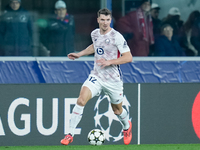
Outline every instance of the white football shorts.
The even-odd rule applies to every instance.
[[[95,96],[99,96],[102,90],[106,95],[108,95],[109,96],[112,104],[118,104],[122,102],[123,100],[123,83],[122,81],[118,82],[103,82],[101,79],[94,75],[90,74],[86,81],[84,82],[82,86],[85,86],[89,88],[92,94],[92,99]]]

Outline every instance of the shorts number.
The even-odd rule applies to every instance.
[[[89,81],[90,81],[95,84],[95,81],[98,80],[94,78],[96,77],[90,77]]]

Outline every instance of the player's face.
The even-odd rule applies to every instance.
[[[101,15],[97,18],[97,22],[98,20],[100,30],[104,32],[108,31],[111,27],[110,28],[111,20],[111,16],[109,15],[105,16],[107,15],[99,14]]]
[[[56,16],[62,19],[64,19],[67,12],[66,8],[61,8],[59,9],[58,9],[54,12],[58,15]]]
[[[10,6],[13,10],[18,10],[20,7],[20,2],[18,2],[17,0],[15,1],[11,1]]]

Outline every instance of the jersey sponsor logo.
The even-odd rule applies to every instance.
[[[104,54],[104,50],[101,48],[97,48],[97,54],[102,55]]]

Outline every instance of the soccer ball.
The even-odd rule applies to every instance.
[[[102,145],[104,143],[105,139],[105,135],[101,130],[97,129],[94,129],[90,131],[88,135],[88,142],[92,145]]]

